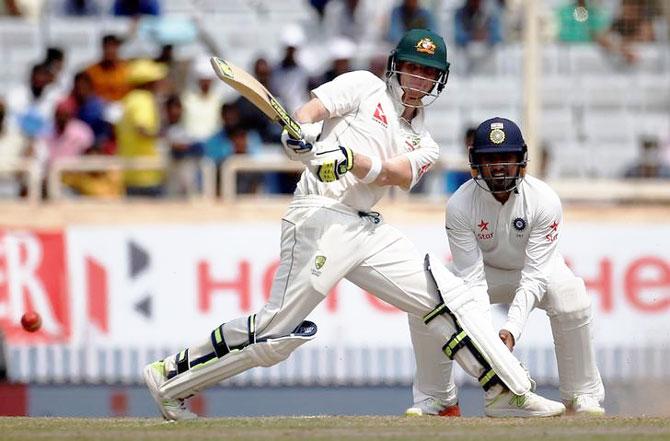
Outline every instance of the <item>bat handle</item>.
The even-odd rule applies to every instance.
[[[304,136],[302,136],[302,132],[298,123],[294,121],[290,121],[289,123],[283,125],[284,127],[287,131],[290,137],[294,139],[300,139]]]

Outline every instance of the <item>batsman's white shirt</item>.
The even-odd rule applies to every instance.
[[[411,122],[411,126],[400,120],[399,116],[402,106],[392,99],[385,82],[368,71],[356,71],[342,75],[312,91],[329,112],[330,118],[325,121],[318,146],[318,150],[336,148],[340,145],[348,147],[355,152],[371,157],[377,157],[384,161],[399,155],[407,156],[412,168],[412,180],[410,188],[416,184],[422,176],[439,158],[439,148],[425,128],[423,110],[418,108],[418,114]],[[346,174],[336,182],[328,183],[319,182],[312,172],[306,170],[299,181],[295,194],[297,196],[320,195],[337,201],[357,210],[368,212],[387,192],[387,188],[371,184],[365,184],[351,173]]]
[[[542,300],[546,292],[548,279],[553,270],[557,258],[563,260],[557,250],[557,241],[562,220],[562,210],[559,197],[546,183],[527,175],[505,204],[498,202],[491,193],[479,187],[475,181],[471,180],[462,185],[450,199],[447,206],[446,227],[456,275],[464,279],[467,285],[480,292],[488,290],[484,266],[505,271],[521,271],[521,278],[509,311],[508,321],[503,328],[510,330],[517,340],[533,307]]]
[[[282,220],[281,263],[276,273],[269,302],[255,315],[258,335],[285,335],[293,330],[343,277],[385,301],[413,315],[422,316],[431,311],[439,301],[437,294],[429,285],[424,273],[422,256],[402,233],[373,214],[366,215],[386,192],[385,188],[372,184],[365,184],[349,172],[333,183],[322,183],[308,170],[304,170],[294,196]],[[423,113],[420,109],[410,125],[400,121],[397,107],[386,84],[370,72],[359,71],[344,74],[314,90],[314,94],[331,114],[324,122],[321,138],[316,147],[320,149],[344,145],[356,152],[386,160],[404,154],[412,165],[412,187],[439,157],[439,148],[423,127]],[[224,328],[226,340],[238,345],[248,338],[246,318],[227,322]]]

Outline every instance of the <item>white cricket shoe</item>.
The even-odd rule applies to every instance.
[[[566,409],[562,403],[550,400],[529,391],[524,395],[515,395],[510,390],[505,390],[490,398],[485,398],[485,415],[491,417],[547,417],[558,416],[564,414]]]
[[[460,408],[457,402],[455,405],[447,405],[437,399],[431,397],[418,403],[415,403],[413,407],[408,408],[405,412],[405,416],[422,416],[426,415],[433,416],[458,417],[461,416]]]
[[[160,387],[167,379],[165,373],[164,361],[160,360],[145,366],[143,372],[143,376],[146,384],[163,417],[169,421],[188,420],[198,418],[196,414],[188,410],[185,405],[185,400],[179,399],[166,399],[161,396]]]
[[[605,409],[600,404],[599,400],[591,395],[585,394],[576,396],[572,401],[566,403],[568,413],[580,416],[601,416],[605,415]]]

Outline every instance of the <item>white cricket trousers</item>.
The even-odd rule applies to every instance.
[[[269,301],[254,315],[224,322],[223,331],[226,344],[232,348],[244,346],[262,338],[284,336],[291,333],[325,297],[338,281],[345,278],[388,303],[412,315],[423,317],[441,303],[436,287],[424,269],[423,260],[411,242],[395,228],[383,223],[379,216],[360,213],[334,200],[318,196],[295,197],[282,221],[281,249],[280,264],[273,281]],[[195,360],[211,357],[212,342],[208,339],[200,344],[189,348],[189,360]],[[442,334],[443,343],[450,337],[453,330],[446,316],[439,316],[434,321],[438,333]],[[168,372],[177,369],[173,356],[165,359]],[[436,354],[446,358],[437,347]]]
[[[273,282],[269,302],[256,313],[256,337],[282,336],[292,332],[325,297],[334,286],[344,277],[368,292],[410,314],[421,316],[428,313],[440,303],[435,287],[428,279],[423,267],[423,260],[411,242],[395,228],[382,222],[381,218],[372,216],[362,216],[347,206],[325,198],[311,196],[294,199],[282,221],[281,253],[279,266]],[[223,330],[226,342],[232,346],[248,343],[248,318],[243,317],[225,323]]]
[[[537,308],[544,309],[549,317],[554,341],[559,377],[559,389],[562,401],[571,401],[576,395],[586,394],[591,395],[601,401],[604,399],[604,387],[596,364],[592,341],[591,323],[592,319],[591,300],[586,291],[582,279],[575,276],[565,263],[563,257],[557,254],[547,286],[547,291]],[[457,402],[457,391],[453,381],[452,363],[448,358],[439,356],[439,350],[444,343],[443,339],[429,330],[422,321],[410,315],[409,320],[412,342],[414,347],[417,370],[413,386],[414,402],[418,403],[429,397],[436,398],[450,405]],[[485,266],[485,274],[491,304],[501,303],[508,304],[512,302],[521,277],[520,271],[508,271]],[[477,299],[482,302],[489,302],[488,298]]]

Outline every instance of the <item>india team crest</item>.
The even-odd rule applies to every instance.
[[[513,227],[518,231],[523,231],[526,227],[527,224],[524,218],[519,217],[515,219],[514,219],[512,225],[513,223]]]
[[[500,144],[504,142],[505,138],[505,133],[503,130],[496,128],[491,131],[489,137],[491,141],[495,144]]]
[[[417,52],[424,53],[431,55],[434,55],[436,48],[435,44],[429,37],[425,37],[418,41],[415,47]]]
[[[327,260],[325,256],[319,255],[315,257],[315,266],[317,270],[320,270],[324,265],[326,261]]]

